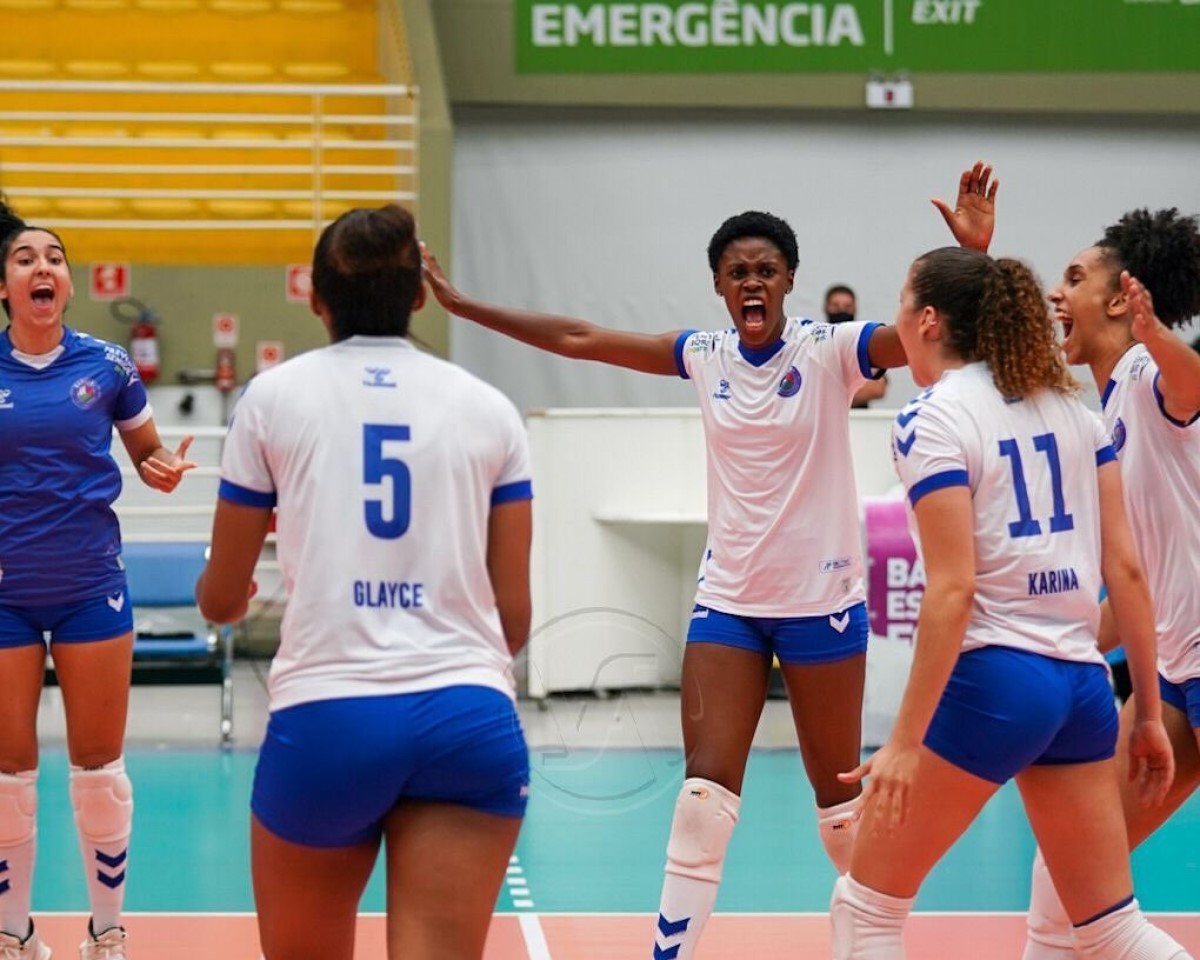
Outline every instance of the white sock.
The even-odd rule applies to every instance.
[[[98,768],[88,769],[72,766],[70,772],[70,791],[81,848],[92,918],[92,929],[97,935],[119,924],[123,902],[133,807],[131,785],[121,757]]]
[[[36,824],[38,770],[0,775],[0,931],[23,939],[29,935],[33,874],[36,856],[37,835]]]
[[[1073,960],[1076,956],[1072,926],[1054,886],[1040,848],[1035,853],[1032,870],[1030,903],[1027,918],[1027,938],[1022,960]]]
[[[677,801],[667,851],[667,862],[655,935],[655,957],[664,960],[691,960],[704,927],[714,908],[728,842],[738,818],[741,798],[719,784],[700,778],[689,778],[684,783]]]
[[[832,932],[833,960],[903,960],[905,953],[903,943],[903,928],[916,898],[897,898],[879,892],[857,882],[847,873],[836,880],[830,908]]]
[[[1150,924],[1141,911],[1136,898],[1129,903],[1094,920],[1074,928],[1075,940],[1081,957],[1096,960],[1191,960],[1190,954],[1177,942],[1162,930]]]
[[[859,819],[862,794],[856,798],[828,807],[817,807],[819,836],[830,859],[839,875],[848,873]]]

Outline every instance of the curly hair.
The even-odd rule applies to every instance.
[[[784,256],[788,269],[794,271],[798,265],[798,247],[795,233],[787,221],[768,213],[757,211],[748,211],[729,218],[715,232],[708,245],[708,259],[712,273],[717,274],[720,259],[726,248],[734,241],[745,238],[761,238],[773,243]]]
[[[398,205],[391,204],[375,209],[352,209],[343,214],[323,231],[314,250],[312,274],[313,289],[330,312],[333,339],[341,340],[357,334],[372,336],[407,336],[412,310],[422,283],[420,254],[413,214]]]
[[[1127,213],[1116,223],[1106,228],[1103,236],[1096,244],[1113,268],[1113,287],[1117,287],[1120,270],[1127,270],[1150,291],[1156,315],[1170,328],[1184,325],[1200,312],[1200,230],[1195,216],[1182,216],[1177,208],[1162,209],[1154,212],[1142,208]]]
[[[949,346],[963,361],[985,361],[999,390],[1007,397],[1025,397],[1043,388],[1068,394],[1080,388],[1070,373],[1057,340],[1045,297],[1037,278],[1029,267],[1018,260],[1006,258],[995,260],[982,252],[958,247],[947,247],[934,250],[917,259],[912,267],[911,288],[917,307],[932,306],[945,318],[949,331]]]

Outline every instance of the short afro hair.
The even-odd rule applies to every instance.
[[[1119,270],[1127,270],[1150,292],[1156,314],[1169,328],[1183,325],[1200,312],[1200,230],[1195,216],[1182,216],[1176,207],[1153,212],[1143,208],[1124,214],[1117,223],[1108,227],[1096,245]]]
[[[798,267],[798,250],[795,232],[786,221],[769,213],[757,211],[747,211],[726,220],[713,235],[708,247],[708,257],[711,270],[716,275],[721,256],[727,247],[734,241],[745,238],[760,238],[770,241],[782,252],[790,272]]]

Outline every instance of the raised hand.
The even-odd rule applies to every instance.
[[[1125,293],[1132,316],[1130,331],[1133,337],[1140,342],[1145,342],[1159,327],[1160,321],[1155,314],[1151,294],[1140,282],[1127,271],[1122,271],[1120,278],[1121,289]]]
[[[987,252],[993,236],[995,220],[995,199],[999,183],[998,179],[992,176],[993,170],[991,166],[980,161],[961,174],[955,208],[951,209],[943,200],[935,198],[931,201],[942,215],[951,232],[960,246]]]
[[[435,257],[422,241],[420,246],[423,268],[423,277],[430,290],[441,306],[449,312],[453,312],[454,305],[460,298],[459,294],[446,278]]]

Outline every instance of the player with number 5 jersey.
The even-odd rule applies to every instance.
[[[389,915],[388,957],[416,960],[477,960],[482,954],[490,918],[528,800],[528,754],[515,706],[511,661],[528,638],[532,484],[526,437],[518,412],[500,392],[453,365],[421,352],[407,338],[410,314],[423,302],[420,255],[412,215],[397,206],[347,212],[323,232],[314,253],[312,307],[328,328],[332,345],[297,357],[251,380],[236,408],[224,454],[210,561],[196,588],[200,608],[212,619],[228,623],[244,616],[273,510],[277,512],[277,553],[289,597],[269,681],[270,718],[252,789],[252,864],[261,942],[266,960],[311,957],[352,960],[358,901],[385,840]]]

